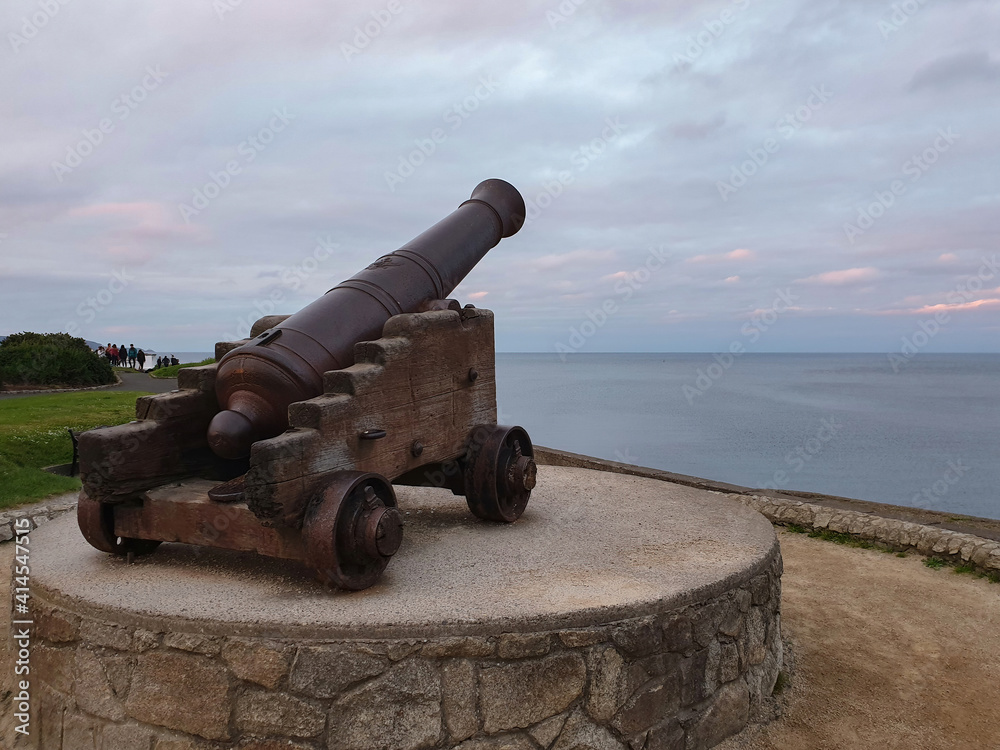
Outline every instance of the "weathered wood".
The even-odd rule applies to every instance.
[[[299,526],[306,507],[334,472],[350,469],[375,472],[391,480],[427,465],[453,460],[463,454],[469,432],[479,424],[496,424],[495,366],[492,312],[470,309],[460,311],[446,310],[395,316],[385,324],[383,339],[356,345],[354,366],[324,374],[325,394],[289,407],[290,431],[253,445],[246,494],[248,506],[259,518],[275,525]],[[386,436],[377,440],[362,439],[364,430],[385,430]],[[414,455],[414,443],[422,445],[419,455]]]
[[[179,483],[162,486],[144,493],[138,502],[114,506],[114,529],[120,537],[192,544],[255,552],[268,556],[289,559],[304,560],[305,554],[300,534],[296,530],[287,529],[265,528],[245,504],[219,504],[210,500],[207,493],[215,483],[207,480],[191,479]]]
[[[218,409],[213,391],[201,389],[200,384],[198,389],[179,390],[136,399],[137,420],[123,425],[90,430],[81,434],[79,439],[80,477],[89,496],[103,502],[121,502],[141,491],[161,484],[167,480],[197,473],[214,461],[204,436],[209,422]],[[199,384],[207,382],[213,375],[207,373],[195,373],[190,380]]]

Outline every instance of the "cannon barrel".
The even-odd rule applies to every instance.
[[[396,251],[382,257],[284,321],[224,356],[219,363],[215,390],[221,410],[210,423],[207,436],[211,449],[222,458],[241,458],[248,455],[253,442],[275,436],[288,428],[288,405],[323,393],[323,373],[352,365],[355,343],[380,338],[385,322],[394,315],[417,311],[429,300],[445,299],[492,247],[519,230],[526,214],[523,198],[511,184],[495,178],[479,184],[468,199],[451,214]]]

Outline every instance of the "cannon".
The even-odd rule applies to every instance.
[[[464,497],[472,514],[488,522],[513,523],[523,514],[536,480],[533,446],[523,427],[497,425],[493,313],[447,297],[493,246],[520,230],[526,205],[515,188],[502,180],[486,180],[453,213],[399,249],[380,258],[292,316],[266,316],[253,325],[248,340],[216,344],[217,364],[181,369],[177,391],[137,399],[135,422],[83,432],[78,439],[82,485],[78,507],[78,523],[87,542],[101,551],[128,558],[152,553],[161,542],[177,542],[245,551],[305,563],[326,585],[358,591],[376,583],[402,542],[403,522],[393,485],[435,486]]]

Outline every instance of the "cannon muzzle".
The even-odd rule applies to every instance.
[[[215,454],[226,459],[247,457],[254,442],[281,434],[288,426],[288,405],[312,398],[323,392],[323,373],[352,365],[355,343],[380,338],[385,322],[394,315],[419,311],[426,301],[446,298],[493,246],[520,230],[526,213],[523,198],[511,184],[493,178],[477,185],[470,198],[451,214],[391,254],[385,255],[295,314],[223,357],[218,366],[216,392],[221,410],[213,419],[208,430],[208,442]]]

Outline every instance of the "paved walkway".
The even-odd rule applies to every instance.
[[[61,389],[38,393],[0,392],[0,399],[26,398],[39,395],[48,395],[54,393],[64,393],[103,390],[101,391],[128,391],[161,393],[177,389],[177,378],[152,378],[148,374],[135,371],[115,369],[121,379],[121,383],[110,387],[97,389],[92,388],[84,389]]]

